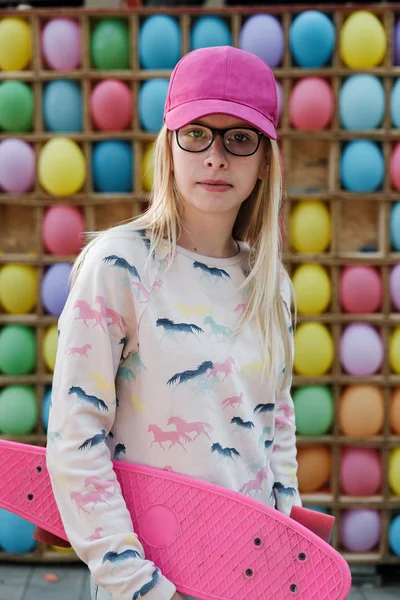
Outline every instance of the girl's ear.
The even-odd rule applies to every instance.
[[[268,179],[270,165],[271,155],[271,146],[269,141],[267,141],[268,145],[265,151],[258,175],[258,179],[264,180],[263,179]],[[265,143],[264,141],[263,139],[263,143]]]

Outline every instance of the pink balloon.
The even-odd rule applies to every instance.
[[[50,208],[46,213],[43,220],[42,236],[45,248],[50,252],[57,255],[73,255],[78,253],[84,244],[84,240],[83,236],[85,228],[85,222],[82,214],[76,207],[65,205],[58,205]]]
[[[31,190],[34,184],[35,178],[35,154],[33,148],[26,142],[18,139],[10,138],[6,138],[0,145],[0,187],[6,192],[13,194],[19,194],[27,192]]]
[[[400,142],[395,147],[391,156],[390,163],[390,171],[391,179],[393,186],[396,190],[400,191]]]
[[[382,485],[382,462],[379,454],[375,449],[367,448],[348,448],[343,452],[340,463],[340,482],[344,493],[351,496],[368,496],[376,494],[380,489]]]
[[[340,278],[340,298],[341,304],[344,310],[349,313],[372,313],[376,311],[380,308],[382,300],[382,280],[377,270],[369,266],[359,265],[345,268],[342,272]]]
[[[91,95],[90,103],[92,119],[98,128],[105,131],[120,131],[125,129],[130,125],[132,117],[132,110],[133,104],[131,91],[125,83],[117,80],[108,79],[99,83],[94,89]]]
[[[290,120],[295,128],[301,130],[321,130],[327,127],[333,117],[334,102],[332,89],[324,79],[316,77],[306,77],[297,82],[291,92],[289,103],[289,108]]]
[[[41,41],[43,54],[49,66],[58,71],[69,71],[77,68],[81,65],[82,52],[81,31],[77,22],[73,20],[65,18],[57,18],[49,21],[43,28]]]
[[[390,293],[392,302],[395,308],[400,311],[400,262],[392,270],[390,276]]]
[[[377,510],[363,509],[351,509],[343,512],[340,522],[340,541],[344,548],[352,552],[366,552],[371,550],[378,544],[381,533],[381,517]]]
[[[363,323],[352,323],[347,327],[342,335],[340,342],[340,360],[343,367],[347,373],[358,376],[364,376],[371,375],[377,372],[381,367],[383,359],[383,345],[381,337],[371,325]]]

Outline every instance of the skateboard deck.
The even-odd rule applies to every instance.
[[[179,592],[204,600],[341,600],[347,598],[351,587],[350,569],[342,556],[324,540],[298,521],[304,521],[317,531],[326,515],[294,506],[292,518],[243,494],[172,472],[114,460],[113,466],[132,520],[134,530],[144,547],[146,558],[151,559],[176,586]],[[46,448],[8,441],[0,441],[0,507],[12,512],[63,539],[67,538],[55,500],[46,464]]]

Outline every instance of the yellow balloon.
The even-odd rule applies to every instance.
[[[400,496],[400,448],[396,448],[391,451],[389,458],[389,483],[391,488],[393,492],[396,496]]]
[[[385,56],[387,44],[387,40],[384,28],[381,22],[375,15],[368,11],[361,10],[353,13],[345,22],[341,30],[340,43],[340,51],[343,62],[349,67],[355,69],[370,68],[379,65]]]
[[[60,553],[69,554],[75,555],[76,554],[73,548],[66,548],[64,547],[51,545],[50,548],[55,551]]]
[[[11,17],[0,20],[0,69],[7,71],[17,71],[22,70],[27,66],[31,59],[32,52],[31,47],[31,29],[27,22],[23,19]]]
[[[391,336],[389,348],[389,358],[390,364],[392,369],[395,373],[400,374],[400,327],[396,327]]]
[[[294,362],[294,369],[298,374],[306,376],[318,376],[322,375],[328,371],[332,365],[334,357],[334,342],[331,334],[325,325],[315,322],[306,322],[299,325],[296,330],[294,340],[295,349]]]
[[[54,196],[67,196],[77,193],[81,188],[84,183],[86,176],[86,166],[84,154],[78,145],[74,141],[67,138],[60,137],[54,138],[47,142],[40,152],[38,164],[38,171],[40,183],[47,192]]]
[[[309,315],[318,314],[324,312],[330,303],[331,297],[331,282],[328,273],[321,265],[315,264],[303,264],[295,271],[292,280],[295,290],[298,310],[299,314]]]
[[[43,343],[43,357],[45,364],[49,370],[53,372],[55,365],[58,341],[58,330],[57,325],[52,325],[46,332],[44,336]]]
[[[146,147],[143,155],[142,166],[142,179],[143,189],[147,191],[151,190],[153,185],[154,169],[154,144],[152,143]]]
[[[306,200],[298,203],[291,212],[289,226],[291,244],[296,251],[304,253],[316,253],[324,251],[329,245],[331,238],[331,219],[330,214],[325,204],[319,201]]]
[[[12,314],[25,314],[31,312],[37,303],[38,291],[38,281],[37,270],[33,267],[29,265],[7,264],[0,271],[0,303],[5,311]]]

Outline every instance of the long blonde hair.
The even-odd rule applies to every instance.
[[[241,205],[232,232],[234,239],[247,243],[250,248],[250,271],[242,286],[247,288],[248,292],[247,308],[239,323],[236,334],[247,324],[251,324],[259,338],[264,355],[263,372],[268,371],[271,383],[275,386],[279,378],[281,390],[290,383],[292,358],[292,342],[281,298],[282,270],[281,263],[282,243],[279,217],[283,194],[279,149],[276,141],[271,140],[268,148],[269,174],[267,179],[258,180],[251,194]],[[137,217],[102,232],[89,232],[88,237],[92,239],[85,247],[75,261],[71,276],[72,286],[76,280],[80,268],[90,248],[105,236],[111,236],[122,231],[129,232],[146,230],[151,232],[149,258],[161,243],[167,243],[172,263],[182,225],[184,210],[184,202],[174,181],[171,144],[171,134],[164,125],[157,136],[154,149],[154,172],[153,185],[148,209]],[[282,348],[285,369],[282,364]]]

